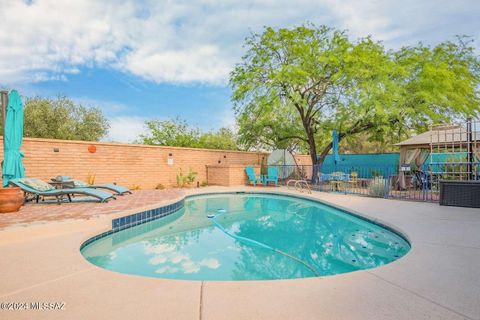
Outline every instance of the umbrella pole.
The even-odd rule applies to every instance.
[[[8,91],[4,90],[3,89],[0,93],[1,99],[0,104],[1,102],[2,112],[2,138],[4,141],[5,131],[5,126],[6,112],[8,104]]]

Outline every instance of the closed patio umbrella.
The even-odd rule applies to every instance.
[[[8,186],[9,180],[11,179],[24,177],[24,169],[22,161],[24,154],[20,149],[22,142],[23,135],[24,115],[23,106],[19,95],[16,90],[12,90],[9,95],[6,117],[4,125],[4,159],[2,171],[3,183],[4,187]]]
[[[339,155],[339,136],[337,131],[335,130],[333,130],[332,135],[332,144],[333,154],[334,164],[336,165],[339,160],[340,160]]]

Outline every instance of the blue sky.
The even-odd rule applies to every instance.
[[[369,35],[384,42],[388,48],[397,48],[406,45],[413,45],[420,41],[432,45],[460,34],[471,35],[479,44],[480,38],[480,1],[407,0],[403,1],[318,0],[314,1],[269,0],[221,1],[204,0],[192,1],[181,0],[155,1],[143,0],[87,1],[79,0],[61,1],[51,0],[25,1],[1,0],[0,27],[0,87],[10,89],[16,88],[25,96],[39,95],[49,97],[65,95],[85,104],[100,107],[111,122],[110,134],[105,140],[128,142],[134,140],[143,130],[143,122],[148,119],[166,119],[178,116],[205,130],[234,125],[234,117],[231,107],[228,74],[244,53],[243,40],[252,32],[260,32],[264,26],[289,27],[308,21],[347,30],[352,39]]]

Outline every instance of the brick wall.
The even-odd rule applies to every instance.
[[[24,138],[22,148],[25,154],[24,163],[26,171],[26,176],[47,180],[58,175],[67,175],[79,180],[86,180],[89,174],[95,175],[95,183],[116,183],[130,187],[137,185],[144,189],[154,188],[159,184],[169,187],[176,186],[176,176],[180,169],[187,175],[190,168],[198,173],[196,180],[193,185],[207,181],[207,166],[214,168],[209,173],[208,184],[225,185],[237,185],[246,184],[247,180],[244,170],[245,165],[254,165],[256,171],[260,172],[260,165],[267,157],[269,153],[214,150],[189,148],[150,146],[130,144],[108,143],[30,138]],[[297,165],[311,165],[311,160],[309,155],[295,155]],[[89,146],[95,146],[97,152],[93,153],[88,151]],[[173,165],[168,165],[167,161],[170,153],[173,160]],[[0,147],[3,151],[3,140],[0,136]],[[0,152],[1,160],[4,152]]]
[[[113,182],[130,187],[134,185],[138,185],[145,189],[153,188],[160,183],[167,187],[176,185],[176,176],[180,167],[186,175],[190,167],[198,173],[195,183],[207,180],[206,165],[259,165],[268,154],[263,153],[168,147],[138,145],[130,144],[108,143],[25,138],[22,145],[22,149],[25,154],[24,163],[27,177],[35,177],[46,180],[58,175],[68,175],[77,179],[86,180],[89,174],[95,174],[95,183],[109,183]],[[96,148],[96,153],[90,153],[87,148],[93,144]],[[167,165],[168,154],[172,154],[173,165]],[[1,141],[0,148],[4,149]]]
[[[207,173],[208,183],[211,185],[231,186],[238,185],[244,185],[248,184],[248,179],[246,174],[244,165],[208,165],[207,168]],[[257,174],[260,174],[260,165],[253,165],[254,169]]]

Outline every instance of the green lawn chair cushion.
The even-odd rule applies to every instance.
[[[55,189],[53,186],[39,179],[35,178],[19,178],[18,181],[36,190],[41,191],[50,191]]]
[[[85,187],[89,187],[89,185],[83,181],[79,180],[73,180],[73,183],[75,187],[81,188]]]

